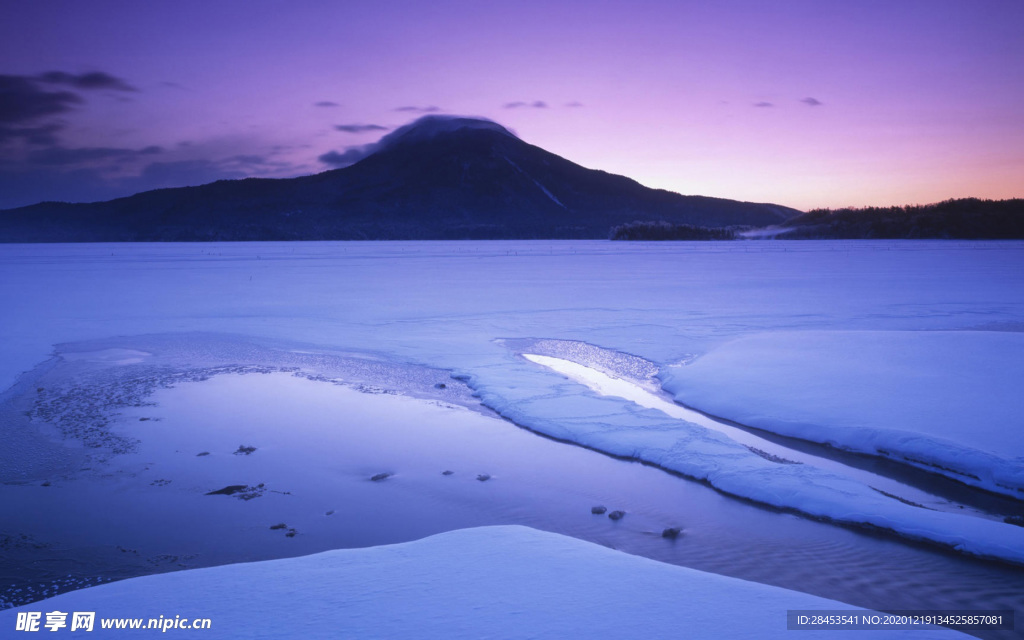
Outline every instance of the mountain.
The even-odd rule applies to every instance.
[[[202,186],[155,190],[105,202],[81,204],[47,202],[0,212],[0,242],[408,239],[607,238],[611,227],[638,220],[711,227],[778,224],[800,213],[786,207],[680,194],[645,187],[626,177],[585,168],[525,142],[500,125],[489,120],[429,115],[396,130],[368,148],[369,155],[351,166],[299,178],[220,181]]]

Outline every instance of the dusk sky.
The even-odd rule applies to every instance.
[[[955,197],[1024,198],[1024,4],[1021,0],[673,1],[364,2],[318,1],[4,1],[0,32],[0,209],[47,200],[98,201],[154,188],[200,184],[223,178],[296,176],[336,168],[337,158],[428,112],[480,116],[508,126],[521,138],[584,166],[626,175],[646,185],[680,192],[786,205],[799,208],[927,203]]]

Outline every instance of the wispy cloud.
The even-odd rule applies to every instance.
[[[323,163],[335,167],[342,167],[352,165],[366,157],[375,151],[378,146],[374,144],[348,147],[342,152],[332,150],[317,157],[318,160]]]
[[[16,139],[20,139],[31,145],[54,145],[58,143],[57,133],[64,127],[58,123],[47,123],[36,126],[27,126],[5,127],[0,123],[0,144]],[[4,161],[3,153],[0,153],[0,163]]]
[[[0,144],[19,139],[34,145],[54,145],[57,141],[56,134],[64,128],[64,123],[51,117],[68,112],[86,101],[77,91],[110,90],[133,92],[138,91],[125,81],[105,72],[97,71],[80,74],[74,74],[61,71],[50,71],[36,75],[0,75]],[[50,89],[50,85],[56,85],[56,90]]]
[[[344,124],[342,125],[334,125],[336,130],[348,133],[354,133],[354,134],[378,131],[386,131],[390,130],[390,127],[374,124]]]
[[[253,154],[242,154],[226,158],[223,162],[246,166],[255,167],[268,165],[269,161],[265,156]]]
[[[331,101],[321,101],[314,103],[314,106],[324,108],[332,108],[340,106],[338,103]]]
[[[290,177],[302,170],[293,160],[274,158],[279,154],[288,155],[288,151],[268,148],[266,141],[256,137],[210,139],[172,145],[104,146],[75,144],[73,128],[76,113],[86,108],[89,93],[113,91],[125,96],[136,89],[123,80],[101,72],[77,74],[54,71],[36,75],[0,75],[0,209],[27,205],[46,200],[85,202],[110,199],[156,188],[203,184],[222,179],[242,178],[254,175]]]
[[[806,97],[799,101],[806,105],[814,107],[823,105],[823,103],[815,98],[811,97]]]
[[[69,148],[55,145],[32,152],[28,155],[28,162],[39,165],[57,166],[93,164],[99,161],[119,161],[132,160],[139,157],[160,154],[164,150],[158,146],[150,146],[140,149],[97,147]]]
[[[423,107],[417,106],[403,106],[395,108],[395,111],[400,112],[427,113],[435,113],[441,111],[442,108],[432,105]]]
[[[137,89],[123,80],[107,73],[100,71],[95,71],[82,74],[75,74],[59,71],[49,71],[36,76],[39,80],[45,83],[63,85],[82,90],[111,90],[131,92],[139,91]]]
[[[769,102],[765,101],[761,101],[761,102],[754,103],[753,107],[762,108],[770,108],[775,106],[774,103]]]
[[[69,91],[47,91],[40,88],[34,78],[24,76],[0,75],[0,126],[6,123],[20,123],[33,121],[41,118],[66,112],[84,100],[77,94]]]
[[[467,129],[482,129],[496,131],[515,137],[514,132],[486,118],[439,115],[428,114],[421,116],[412,122],[397,128],[383,136],[378,141],[360,145],[348,146],[342,151],[332,150],[317,157],[320,162],[334,167],[342,167],[354,164],[374,153],[391,147],[400,142],[420,142],[445,132]]]
[[[567,103],[563,106],[573,108],[577,108],[584,107],[584,104],[578,101],[572,101]]]
[[[196,186],[220,180],[240,179],[248,176],[248,172],[238,167],[236,163],[204,159],[193,159],[151,163],[143,167],[139,175],[121,179],[114,182],[119,189],[132,193],[161,188],[169,188],[185,186]]]
[[[547,103],[543,101],[538,100],[533,102],[515,101],[504,104],[503,108],[507,109],[530,108],[534,108],[543,109],[548,107]]]

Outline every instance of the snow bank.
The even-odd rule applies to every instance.
[[[510,368],[502,370],[500,379],[485,371],[469,379],[485,404],[516,423],[558,439],[574,442],[612,455],[641,460],[707,483],[728,494],[844,524],[882,528],[909,539],[932,542],[961,552],[1024,564],[1024,528],[991,520],[915,507],[884,495],[869,486],[827,470],[806,465],[782,464],[767,460],[723,434],[617,398],[596,395],[586,387],[524,360],[514,374]]]
[[[173,637],[214,639],[255,638],[578,638],[788,638],[786,610],[853,610],[849,605],[797,592],[656,562],[562,536],[513,525],[455,531],[415,542],[381,547],[332,551],[304,557],[186,571],[132,579],[69,593],[18,609],[0,612],[0,629],[14,630],[18,611],[65,612],[94,611],[99,618],[210,618],[210,629],[170,631]],[[94,632],[61,630],[61,637],[155,637],[159,630],[102,631],[97,621]],[[874,631],[865,634],[873,639],[966,637],[948,630],[904,632]],[[833,632],[801,631],[800,638],[833,637]]]
[[[666,369],[662,374],[663,386],[681,402],[708,413],[773,432],[870,454],[889,456],[988,490],[1024,499],[1024,441],[1017,429],[1024,411],[1024,334],[1012,332],[807,331],[756,334],[727,343],[686,366]]]

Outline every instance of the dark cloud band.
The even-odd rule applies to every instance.
[[[131,92],[137,91],[137,89],[123,80],[104,72],[96,71],[77,75],[60,71],[50,71],[37,76],[38,80],[45,83],[63,85],[82,90],[111,90]]]
[[[29,162],[33,164],[53,166],[86,164],[104,160],[127,160],[136,158],[140,156],[148,156],[162,153],[163,149],[158,146],[150,146],[140,149],[97,147],[69,148],[58,146],[52,146],[30,153],[28,157]]]
[[[0,75],[0,124],[28,122],[41,118],[66,112],[83,101],[81,97],[71,91],[44,91],[32,78],[23,76]]]

